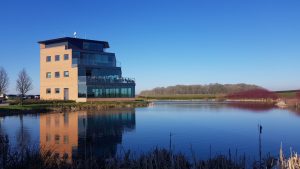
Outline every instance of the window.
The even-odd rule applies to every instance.
[[[80,59],[80,52],[73,51],[72,54],[72,66],[77,66],[78,63],[79,65]]]
[[[55,124],[55,127],[59,127],[60,121],[59,117],[57,116],[56,115],[54,120]]]
[[[51,136],[48,132],[46,135],[46,142],[50,142],[51,138]]]
[[[60,59],[60,55],[55,55],[55,61],[59,61]]]
[[[92,76],[92,70],[91,69],[87,69],[86,72],[86,76]]]
[[[87,50],[102,51],[103,51],[104,45],[105,44],[99,43],[95,43],[87,42],[83,42],[83,49]]]
[[[46,119],[46,126],[49,127],[50,127],[51,123],[51,119],[50,116],[47,116]]]
[[[51,78],[51,72],[47,72],[46,74],[46,78]]]
[[[133,94],[132,93],[131,88],[128,88],[128,97],[132,97]]]
[[[78,97],[82,98],[86,98],[87,96],[87,86],[84,84],[80,84],[79,82],[78,89]]]
[[[55,72],[55,78],[59,78],[60,77],[60,73],[59,72]]]
[[[64,137],[64,144],[68,144],[69,142],[69,138],[66,134]]]
[[[55,135],[55,143],[58,144],[59,144],[60,138],[60,136],[59,135]]]
[[[46,89],[46,94],[51,94],[51,89],[49,88]]]
[[[63,159],[68,159],[69,156],[68,153],[64,153],[63,155]]]
[[[58,94],[60,93],[60,89],[59,88],[55,88],[55,93]]]
[[[64,60],[69,60],[69,55],[68,54],[64,54]]]
[[[67,127],[68,127],[69,123],[69,117],[68,113],[64,113],[64,126]]]
[[[64,71],[64,77],[69,77],[69,71]]]
[[[51,56],[47,56],[46,58],[46,62],[51,62]]]

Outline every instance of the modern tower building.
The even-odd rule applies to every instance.
[[[65,37],[62,38],[52,39],[38,42],[40,45],[40,97],[44,100],[74,100],[79,102],[103,100],[132,100],[135,96],[135,81],[132,79],[122,77],[121,67],[117,65],[115,54],[104,51],[109,47],[108,42],[102,41]]]

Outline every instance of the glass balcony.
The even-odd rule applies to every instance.
[[[79,83],[94,84],[135,84],[135,79],[131,78],[117,77],[109,77],[93,76],[80,76],[78,77]]]

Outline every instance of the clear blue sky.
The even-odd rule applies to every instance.
[[[34,89],[31,93],[39,93],[39,47],[36,41],[65,36],[71,36],[75,30],[79,37],[100,40],[105,40],[109,42],[111,47],[108,51],[115,52],[118,60],[122,63],[123,75],[127,77],[135,77],[138,92],[145,89],[150,89],[157,86],[164,86],[180,84],[237,83],[243,82],[260,85],[271,90],[300,89],[300,0],[234,0],[194,0],[106,0],[80,1],[72,0],[30,1],[32,0],[20,1],[11,0],[1,2],[0,9],[0,65],[8,71],[10,78],[10,93],[15,93],[15,80],[20,68],[26,68],[34,81]]]

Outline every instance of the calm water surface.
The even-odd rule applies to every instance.
[[[207,158],[211,155],[223,154],[227,154],[230,149],[234,153],[237,151],[240,155],[245,153],[250,158],[258,158],[258,123],[263,126],[262,142],[264,154],[269,153],[276,155],[278,154],[281,142],[286,153],[290,152],[290,146],[294,150],[300,152],[300,138],[299,134],[300,126],[300,117],[299,113],[288,110],[278,109],[268,105],[235,104],[203,102],[155,102],[153,106],[142,108],[115,110],[96,112],[86,112],[56,113],[36,115],[0,117],[0,133],[3,135],[7,134],[11,145],[16,149],[22,145],[27,145],[37,148],[41,147],[54,149],[59,156],[68,155],[68,159],[77,158],[84,158],[90,156],[113,156],[129,149],[137,154],[151,150],[157,147],[166,148],[170,148],[170,134],[171,132],[171,146],[174,151],[182,152],[190,157],[192,148],[198,158]]]

